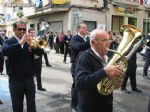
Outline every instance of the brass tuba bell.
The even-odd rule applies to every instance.
[[[126,70],[128,65],[127,60],[129,60],[131,58],[132,54],[134,54],[137,50],[137,49],[145,44],[145,40],[146,40],[143,34],[140,30],[135,27],[131,25],[123,25],[123,36],[121,41],[116,51],[110,50],[109,48],[109,51],[114,52],[115,52],[115,53],[107,65],[107,66],[114,65],[119,65],[122,69],[123,67],[123,69],[124,74]],[[118,85],[121,81],[122,83],[123,77],[124,75],[120,76],[115,76],[107,77],[101,80],[97,85],[98,92],[103,95],[108,95],[112,93],[114,89],[115,90],[119,88],[115,85]]]

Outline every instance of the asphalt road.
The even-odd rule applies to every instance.
[[[50,63],[53,67],[46,67],[45,65],[45,61],[43,60],[42,76],[43,86],[43,87],[47,89],[47,91],[45,92],[37,91],[36,96],[36,102],[37,112],[71,112],[70,105],[70,99],[71,101],[70,95],[70,91],[72,80],[70,72],[70,68],[69,57],[67,59],[67,64],[63,64],[63,55],[59,54],[54,54],[56,53],[52,50],[48,55]],[[129,94],[124,93],[119,90],[114,91],[114,103],[113,101],[114,107],[114,112],[147,112],[147,109],[148,101],[150,97],[150,80],[143,79],[142,75],[143,65],[144,62],[141,56],[138,55],[137,64],[138,64],[137,73],[137,87],[142,90],[142,93],[137,93],[133,92]],[[0,97],[3,101],[3,105],[0,105],[0,112],[12,112],[11,100],[10,97],[8,87],[8,79],[7,75],[3,75],[1,76],[0,77]],[[130,84],[130,80],[127,85],[127,89],[131,91]],[[26,104],[24,107],[25,112],[26,112]]]

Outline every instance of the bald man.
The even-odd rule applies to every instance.
[[[107,32],[102,30],[97,29],[93,31],[92,31],[90,35],[90,42],[91,48],[81,53],[77,61],[76,65],[75,74],[76,75],[75,77],[76,87],[78,91],[78,100],[79,112],[112,112],[113,110],[113,95],[111,94],[105,96],[98,93],[97,86],[98,83],[103,79],[109,76],[113,76],[117,75],[118,76],[122,75],[123,71],[122,69],[117,66],[113,66],[105,67],[107,58],[106,54],[110,44],[109,40],[109,36]]]

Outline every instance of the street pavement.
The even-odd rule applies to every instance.
[[[36,104],[37,112],[71,112],[70,106],[70,102],[71,98],[70,95],[72,80],[70,72],[70,66],[71,66],[69,57],[67,57],[67,62],[65,65],[63,62],[63,55],[61,54],[55,54],[55,50],[51,50],[49,54],[48,55],[49,61],[52,66],[53,67],[48,67],[45,65],[45,61],[43,58],[42,77],[43,87],[47,89],[47,91],[46,92],[42,92],[37,90],[36,95]],[[138,55],[137,64],[138,64],[137,73],[137,87],[142,90],[142,93],[138,93],[132,92],[131,94],[127,94],[120,91],[120,89],[115,91],[114,92],[114,103],[113,101],[114,108],[114,112],[147,112],[147,109],[148,101],[150,97],[150,80],[143,79],[142,74],[143,67],[144,61],[140,55]],[[8,76],[6,75],[1,75],[0,78],[0,98],[3,102],[3,103],[0,107],[0,112],[12,112],[12,106],[9,92],[8,87]],[[128,81],[127,85],[127,89],[131,91],[130,85],[130,81]],[[26,112],[26,105],[24,105],[24,112]],[[27,101],[23,102],[26,103],[26,102]]]

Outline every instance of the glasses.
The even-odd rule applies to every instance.
[[[26,28],[15,28],[19,31],[26,31]]]
[[[109,39],[105,39],[99,40],[101,39],[95,39],[96,41],[100,41],[105,43],[106,42],[111,42],[113,41]]]

